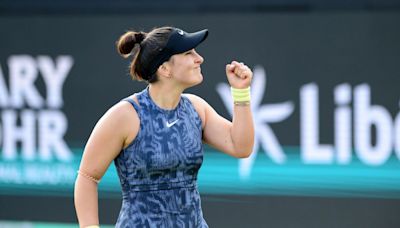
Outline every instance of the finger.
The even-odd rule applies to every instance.
[[[231,64],[227,64],[226,67],[226,71],[233,72],[235,66]]]
[[[246,66],[244,67],[243,67],[241,72],[242,78],[247,78],[251,76],[251,74],[252,74],[250,69]]]
[[[230,63],[236,67],[240,67],[242,65],[240,63],[236,61],[232,61],[232,63]]]
[[[238,66],[244,66],[246,65],[242,62],[234,61],[237,65]]]
[[[241,76],[242,79],[246,79],[249,75],[249,72],[247,70],[243,70],[245,71],[242,71]]]
[[[247,71],[240,69],[239,71],[238,69],[237,76],[242,79],[248,78],[247,77],[248,74]]]
[[[235,67],[234,72],[238,77],[241,73],[242,71],[242,69],[240,67]]]
[[[248,70],[247,69],[245,66],[238,66],[240,67],[236,67],[237,71],[238,76],[239,75],[241,75]]]

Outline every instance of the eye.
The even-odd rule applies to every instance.
[[[188,55],[193,54],[193,50],[188,50],[190,51],[185,52],[185,55]]]

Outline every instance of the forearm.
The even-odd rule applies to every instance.
[[[74,196],[75,207],[80,227],[84,227],[92,225],[99,225],[98,210],[98,194],[97,183],[79,175],[78,175],[77,179],[75,183]]]
[[[248,157],[251,153],[253,148],[254,142],[254,127],[251,109],[250,105],[234,105],[233,116],[231,131],[232,142],[235,150],[235,154],[239,157]]]

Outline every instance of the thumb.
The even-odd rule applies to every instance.
[[[233,64],[227,64],[226,67],[226,71],[229,72],[233,72],[233,71],[235,67]]]

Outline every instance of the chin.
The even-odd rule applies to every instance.
[[[203,76],[201,72],[199,75],[200,82],[204,81],[203,80]]]
[[[192,87],[197,85],[201,83],[203,80],[203,76],[200,74],[201,75],[197,76],[192,80],[188,83],[188,87]]]
[[[200,72],[199,76],[196,81],[196,85],[201,83],[203,81],[203,77],[201,73]]]

